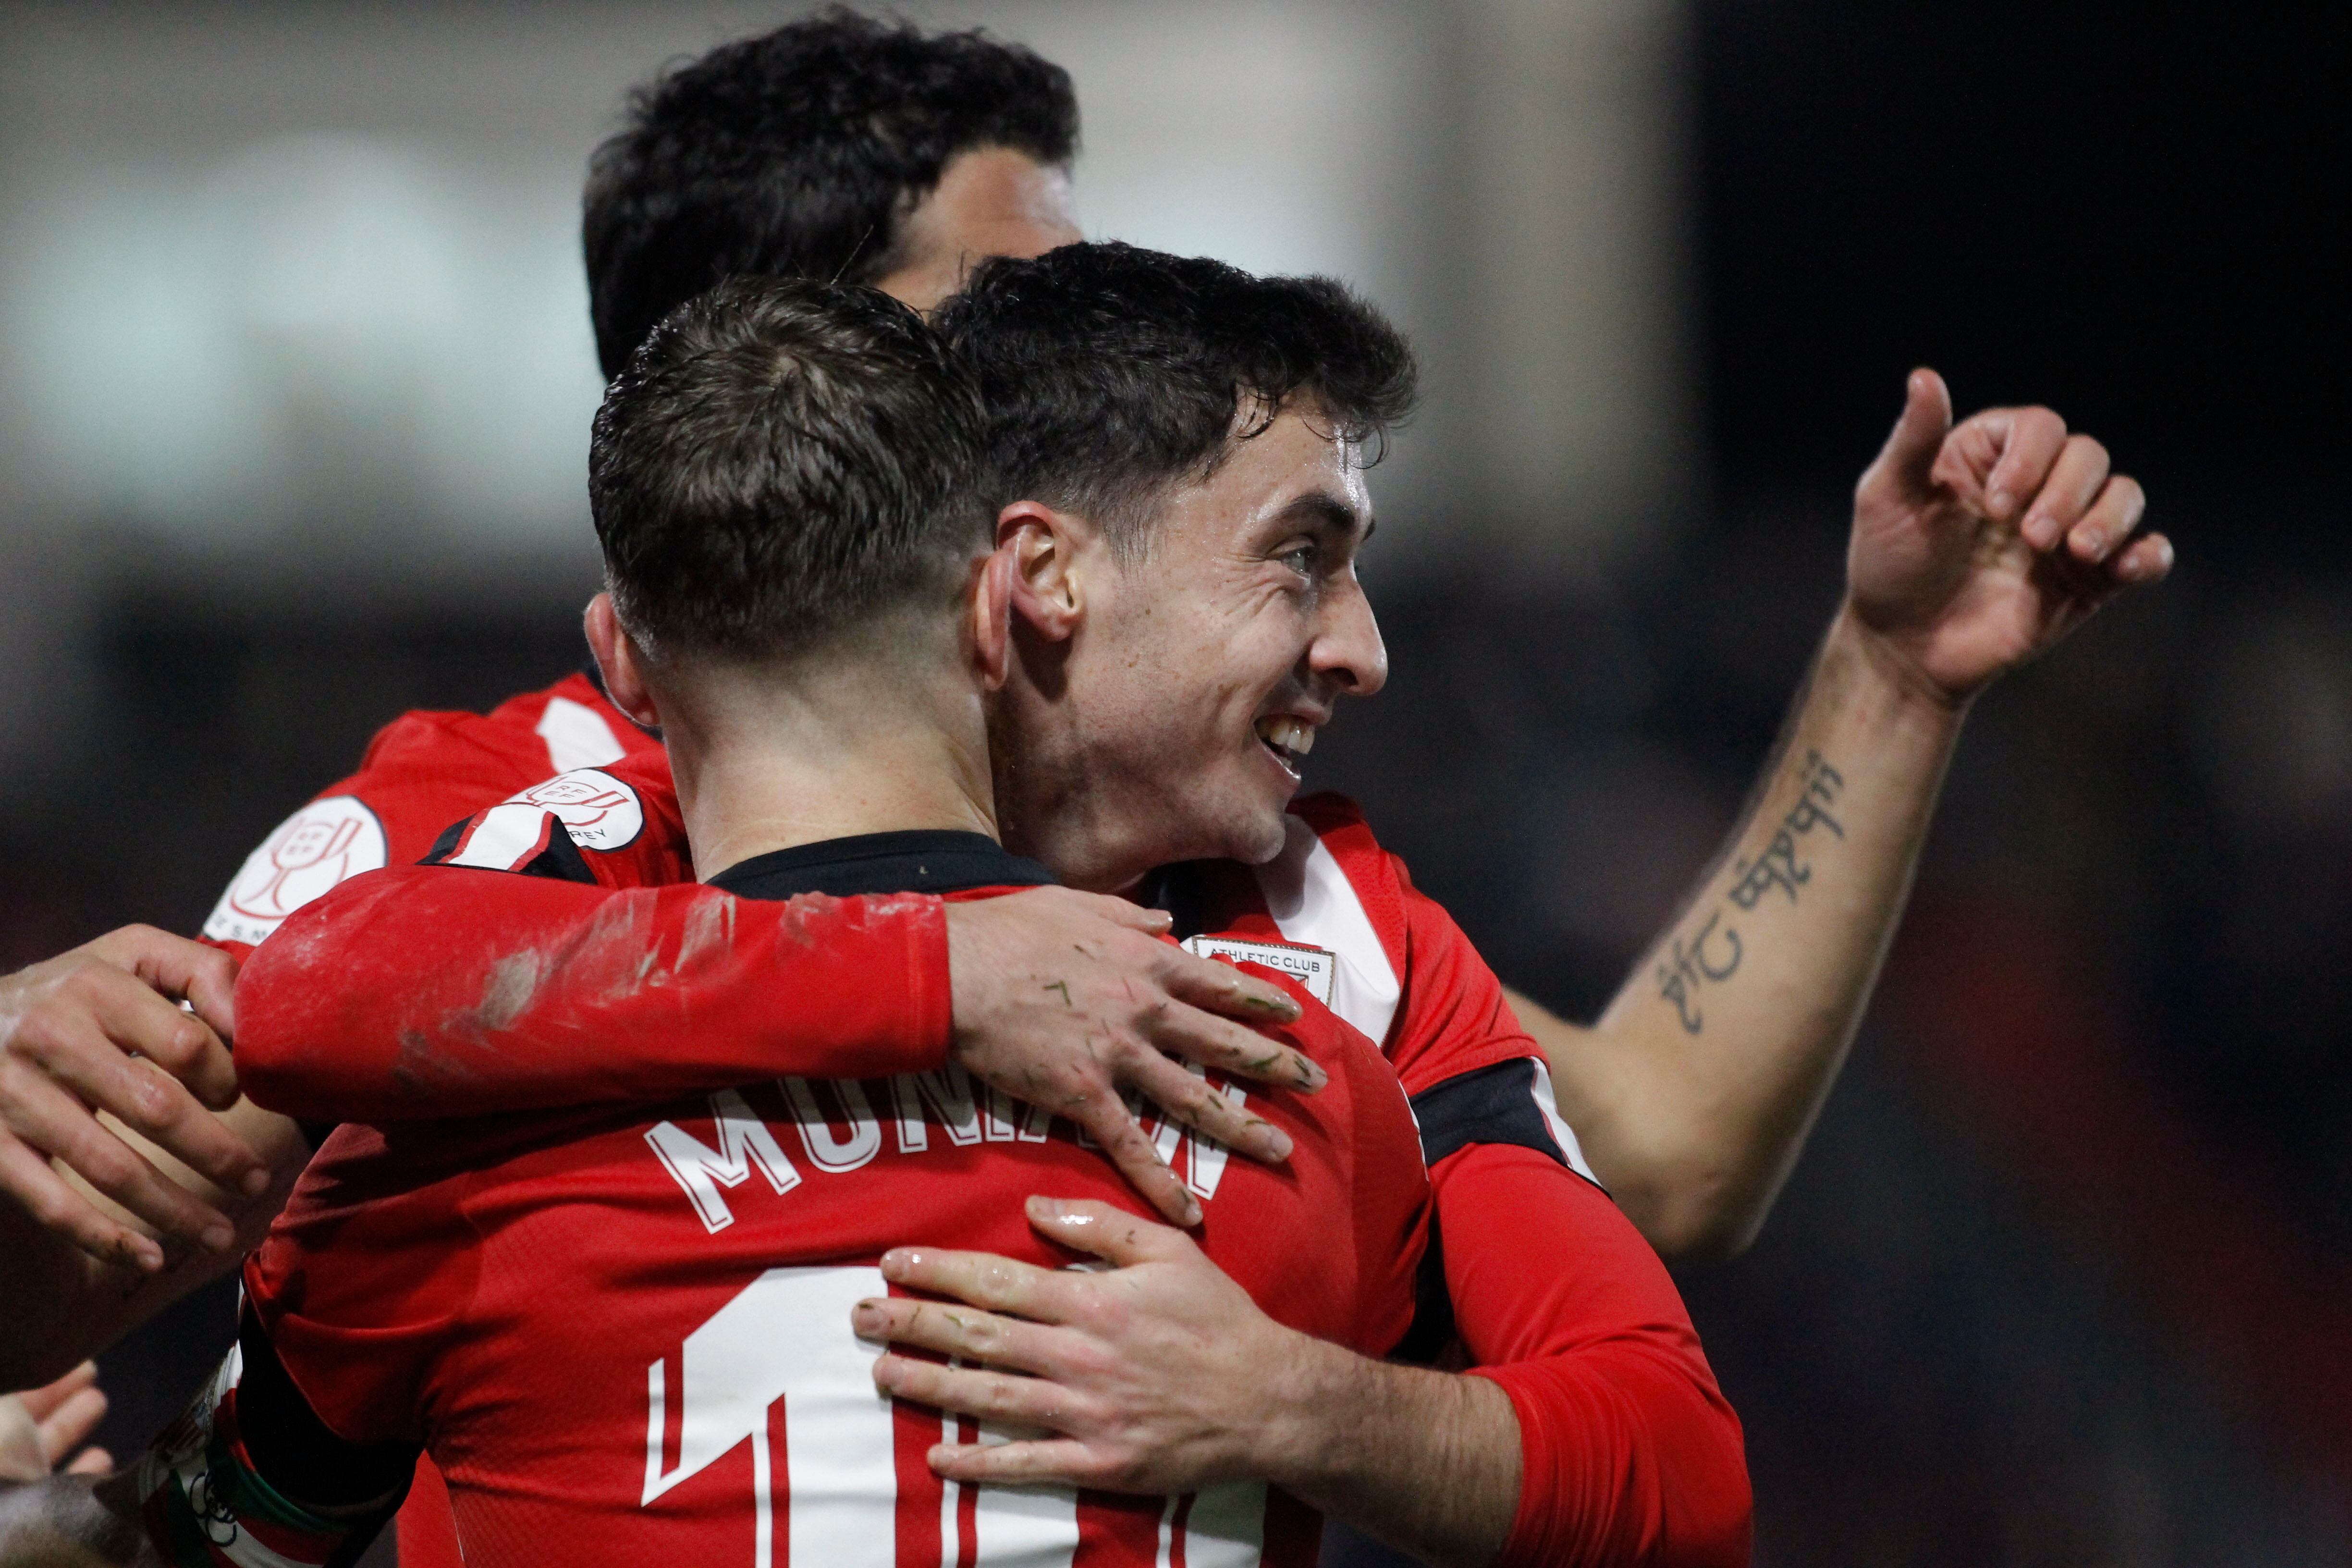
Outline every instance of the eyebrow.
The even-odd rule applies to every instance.
[[[1359,543],[1370,538],[1377,528],[1377,521],[1370,516],[1360,517],[1356,510],[1327,491],[1318,490],[1298,498],[1286,507],[1281,514],[1284,518],[1302,521],[1310,519],[1342,533],[1355,533],[1360,521],[1361,528]]]

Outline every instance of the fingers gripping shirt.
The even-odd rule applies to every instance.
[[[881,1400],[870,1384],[875,1347],[851,1334],[851,1305],[888,1289],[875,1263],[894,1244],[972,1246],[1048,1266],[1062,1264],[1023,1222],[1020,1200],[1034,1191],[1135,1206],[1116,1173],[1056,1118],[1016,1106],[950,1068],[877,1079],[772,1079],[658,1107],[335,1133],[245,1277],[257,1319],[311,1410],[344,1442],[426,1444],[448,1480],[469,1564],[596,1559],[829,1563],[1311,1563],[1317,1530],[1307,1510],[1251,1484],[1172,1500],[942,1486],[923,1461],[929,1445],[989,1432]],[[1427,1189],[1404,1097],[1370,1042],[1314,1002],[1283,1037],[1331,1071],[1325,1092],[1254,1105],[1295,1140],[1288,1167],[1268,1171],[1202,1141],[1180,1148],[1177,1165],[1204,1195],[1203,1248],[1279,1321],[1377,1354],[1404,1331]],[[961,854],[1017,866],[984,839],[916,834],[907,855],[936,868]],[[749,902],[788,890],[806,868],[753,862],[723,879]]]

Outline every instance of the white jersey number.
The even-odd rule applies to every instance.
[[[883,1346],[856,1338],[849,1324],[856,1302],[888,1292],[877,1268],[771,1268],[685,1339],[679,1353],[648,1365],[646,1480],[640,1505],[646,1506],[749,1441],[753,1471],[754,1568],[774,1568],[778,1510],[793,1568],[900,1568],[897,1551],[898,1495],[892,1405],[874,1388],[871,1369]],[[1061,1487],[975,1488],[969,1541],[963,1540],[960,1487],[949,1484],[940,1498],[940,1568],[1069,1568],[1080,1541],[1076,1492]],[[1260,1559],[1265,1488],[1223,1486],[1169,1503],[1162,1514],[1160,1562],[1188,1545],[1187,1568],[1252,1568]],[[1029,1435],[982,1426],[980,1441],[1001,1442]],[[785,1454],[782,1476],[774,1473],[772,1438],[781,1438]],[[957,1422],[942,1423],[943,1441],[957,1441]],[[665,1453],[674,1432],[677,1459]]]

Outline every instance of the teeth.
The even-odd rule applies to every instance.
[[[1314,727],[1294,718],[1276,716],[1259,720],[1256,728],[1261,739],[1276,748],[1303,757],[1312,752],[1315,735]]]

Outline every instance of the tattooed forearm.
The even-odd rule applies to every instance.
[[[1843,775],[1815,751],[1809,751],[1801,773],[1803,786],[1797,800],[1781,819],[1766,848],[1752,861],[1742,858],[1734,861],[1729,902],[1742,911],[1753,910],[1768,893],[1779,889],[1793,905],[1811,876],[1811,864],[1798,859],[1799,842],[1820,828],[1843,840],[1844,829],[1829,812],[1843,785]],[[1697,994],[1705,985],[1725,983],[1738,971],[1745,950],[1738,930],[1724,923],[1726,910],[1717,905],[1687,942],[1678,933],[1670,938],[1667,952],[1654,971],[1660,996],[1674,1005],[1685,1032],[1701,1033],[1705,1021]]]
[[[1726,928],[1711,962],[1708,946],[1723,916],[1719,908],[1702,925],[1687,946],[1678,934],[1671,939],[1670,962],[1660,964],[1658,972],[1662,995],[1675,1004],[1685,1031],[1696,1034],[1703,1027],[1703,1016],[1696,1005],[1696,992],[1704,983],[1727,981],[1738,969],[1744,952],[1738,931]]]
[[[1766,850],[1754,861],[1736,860],[1733,872],[1738,880],[1730,890],[1731,900],[1742,910],[1753,910],[1764,895],[1777,888],[1795,903],[1800,886],[1810,880],[1811,868],[1797,859],[1798,839],[1822,826],[1842,839],[1843,828],[1827,811],[1843,783],[1843,776],[1815,752],[1809,752],[1803,771],[1804,789],[1784,817]]]

